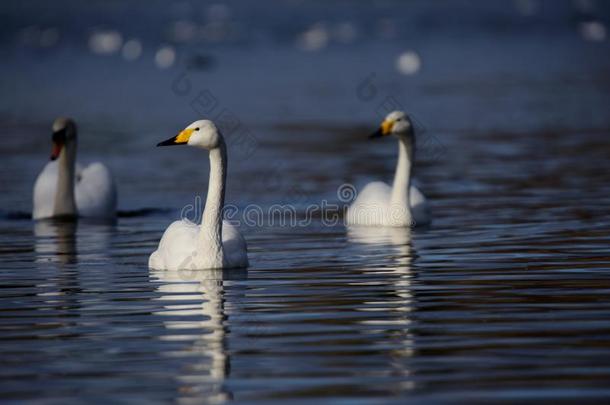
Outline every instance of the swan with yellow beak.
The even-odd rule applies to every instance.
[[[368,137],[372,139],[386,137],[391,135],[398,139],[398,161],[392,186],[380,181],[371,182],[364,187],[347,211],[346,221],[349,225],[407,227],[428,224],[431,220],[428,206],[425,196],[412,182],[412,173],[415,151],[415,132],[411,119],[403,111],[394,111],[388,114],[378,129]]]
[[[177,135],[165,141],[158,143],[157,146],[189,145],[209,151],[210,169],[207,197],[201,224],[196,224],[184,219],[173,222],[165,231],[156,250],[149,258],[149,268],[157,270],[177,270],[190,269],[194,270],[236,268],[244,268],[248,266],[247,245],[239,230],[228,222],[222,219],[225,195],[227,168],[227,149],[223,136],[212,121],[200,120],[192,123]]]

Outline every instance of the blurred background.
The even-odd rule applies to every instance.
[[[244,1],[211,2],[183,1],[63,1],[53,2],[26,0],[1,4],[0,44],[2,85],[0,125],[4,140],[0,148],[5,168],[0,176],[3,192],[0,207],[28,212],[31,183],[48,156],[51,123],[59,114],[73,117],[80,126],[80,160],[104,159],[119,178],[121,209],[133,209],[148,205],[175,206],[167,194],[153,195],[154,188],[168,176],[168,186],[189,193],[208,176],[196,177],[196,183],[175,184],[176,173],[156,169],[173,164],[174,157],[197,159],[197,152],[157,150],[153,146],[196,119],[211,118],[219,123],[230,143],[231,169],[239,172],[230,179],[230,189],[250,190],[261,196],[260,178],[288,177],[292,169],[296,178],[287,182],[275,178],[272,195],[280,188],[283,198],[296,183],[303,193],[333,192],[338,184],[312,182],[311,175],[299,172],[297,160],[308,166],[312,157],[338,180],[358,182],[349,163],[351,148],[369,148],[365,136],[389,110],[404,109],[417,121],[421,162],[457,159],[462,162],[451,170],[472,170],[468,152],[461,151],[472,136],[502,137],[502,153],[513,153],[511,140],[527,132],[526,142],[547,145],[566,132],[574,138],[609,128],[610,53],[607,28],[610,6],[605,2],[591,0],[439,1],[269,1],[259,5]]]

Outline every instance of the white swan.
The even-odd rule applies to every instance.
[[[384,182],[372,182],[366,185],[349,208],[346,215],[346,221],[348,225],[384,226],[395,226],[400,227],[422,225],[430,222],[430,215],[426,198],[417,187],[411,184],[412,170],[415,148],[415,137],[412,122],[404,112],[394,111],[387,115],[380,128],[370,138],[376,138],[392,134],[398,138],[399,152],[397,167],[392,188]]]
[[[33,219],[39,219],[57,217],[77,217],[114,218],[116,210],[116,188],[109,170],[102,163],[96,162],[84,168],[76,163],[77,135],[76,124],[69,118],[59,118],[54,121],[52,139],[53,145],[51,160],[40,173],[35,183],[33,193]]]
[[[176,136],[158,144],[157,146],[164,146],[185,144],[209,150],[210,164],[210,173],[207,197],[201,225],[197,225],[185,219],[173,222],[166,230],[162,237],[157,250],[150,255],[149,262],[149,268],[159,270],[201,269],[240,268],[248,267],[247,249],[246,242],[238,230],[228,222],[222,220],[222,211],[224,203],[227,166],[227,155],[225,141],[213,122],[206,120],[200,120],[191,124]]]

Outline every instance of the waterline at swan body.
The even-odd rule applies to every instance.
[[[110,172],[106,166],[98,162],[83,167],[76,162],[77,138],[77,131],[76,126],[72,120],[67,118],[58,118],[53,125],[53,148],[50,160],[36,179],[33,192],[33,219],[39,219],[61,217],[115,218],[116,213],[117,195],[114,181]]]
[[[157,146],[186,145],[198,147],[209,151],[210,165],[209,185],[206,202],[200,226],[187,220],[175,221],[167,228],[162,237],[157,250],[150,255],[149,262],[149,268],[159,270],[242,268],[248,267],[247,245],[239,230],[227,222],[222,220],[222,210],[224,205],[227,169],[227,154],[225,141],[213,122],[206,120],[200,120],[191,124],[176,136],[158,144]]]
[[[348,209],[346,219],[347,225],[380,226],[404,227],[424,225],[429,223],[431,219],[429,208],[425,196],[412,182],[412,172],[415,150],[415,138],[413,126],[409,118],[404,112],[394,111],[388,115],[381,125],[380,129],[370,137],[377,138],[393,134],[398,140],[399,155],[393,185],[391,186],[381,181],[371,182],[365,186]]]

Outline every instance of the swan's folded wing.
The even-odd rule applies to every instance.
[[[384,182],[376,181],[368,184],[360,191],[355,199],[348,209],[347,214],[346,223],[353,225],[377,225],[383,223],[384,214],[390,200],[391,192],[390,186]]]
[[[77,181],[75,187],[75,192],[76,204],[79,212],[79,216],[90,217],[106,218],[115,216],[116,208],[116,188],[111,174],[107,167],[100,163],[93,163],[80,171],[80,174],[77,170]]]
[[[53,215],[55,196],[57,184],[57,164],[56,160],[51,162],[48,162],[35,181],[33,192],[33,218],[38,219],[50,217]]]
[[[414,185],[410,189],[410,201],[412,213],[414,219],[417,225],[421,225],[426,224],[430,222],[430,211],[428,205],[427,200],[423,193]]]
[[[367,184],[358,194],[357,198],[355,199],[354,204],[366,205],[371,206],[384,206],[388,204],[390,199],[392,190],[390,186],[383,182],[379,181],[375,181]]]
[[[409,196],[412,208],[413,207],[423,204],[426,204],[426,198],[423,193],[419,190],[417,186],[413,185],[412,185],[410,189],[410,196]]]
[[[197,242],[199,231],[199,226],[187,220],[179,220],[172,223],[165,231],[159,243],[158,249],[151,256],[149,263],[150,268],[161,269],[175,270],[189,268],[190,261],[194,258],[197,253]]]
[[[247,243],[237,228],[227,221],[223,221],[223,228],[222,230],[224,255],[231,267],[238,268],[244,268],[248,266],[247,247]]]

